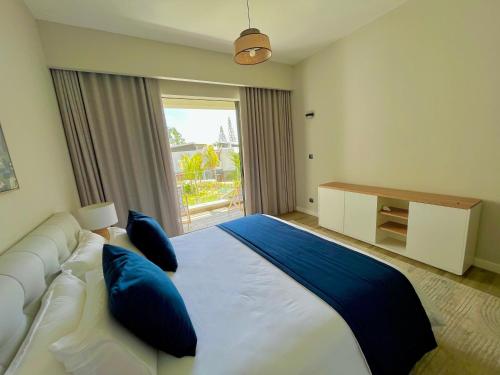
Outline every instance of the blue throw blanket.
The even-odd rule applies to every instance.
[[[424,354],[437,346],[428,318],[412,285],[399,271],[377,260],[271,218],[261,215],[253,215],[219,225],[219,227],[239,240],[314,293],[335,309],[350,326],[364,354],[372,374],[408,374],[414,365]]]

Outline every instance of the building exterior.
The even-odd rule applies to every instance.
[[[239,144],[234,142],[226,142],[224,143],[218,143],[214,145],[215,150],[219,158],[220,163],[218,168],[214,170],[206,170],[204,173],[203,179],[216,179],[218,175],[224,179],[230,174],[236,170],[231,158],[231,153],[234,152],[239,153]],[[172,157],[174,165],[174,169],[177,176],[180,177],[183,172],[181,166],[181,158],[186,154],[192,156],[198,153],[203,153],[204,149],[210,145],[197,143],[187,143],[182,145],[171,146]]]

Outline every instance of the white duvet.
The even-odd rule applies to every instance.
[[[159,354],[158,375],[181,374],[345,374],[355,375],[371,373],[353,334],[347,324],[336,311],[317,296],[230,235],[215,226],[173,239],[179,266],[177,271],[170,276],[183,297],[198,337],[197,356],[179,359],[163,353]]]

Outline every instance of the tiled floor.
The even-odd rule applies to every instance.
[[[389,262],[393,259],[397,259],[399,261],[403,261],[416,267],[432,272],[481,291],[500,297],[500,275],[477,267],[472,266],[462,277],[419,262],[369,244],[318,226],[318,218],[298,211],[280,216],[283,219],[305,227],[314,231],[358,248],[373,254]]]
[[[243,211],[242,211],[237,208],[233,208],[229,210],[227,207],[220,208],[191,215],[191,223],[187,223],[187,218],[183,217],[182,219],[184,231],[185,233],[205,228],[219,224],[223,222],[235,219],[243,216],[244,215]]]

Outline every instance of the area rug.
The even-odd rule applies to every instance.
[[[439,347],[426,355],[412,370],[412,374],[500,374],[500,298],[477,290],[416,267],[406,265],[406,270],[412,279],[418,280],[420,287],[434,303],[440,311],[445,325],[434,329],[435,336]]]
[[[378,257],[387,261],[402,270],[412,281],[418,284],[429,300],[433,302],[441,316],[444,324],[433,329],[439,347],[427,354],[418,362],[411,372],[412,375],[446,374],[453,375],[500,375],[500,298],[459,283],[412,265],[401,260],[376,253],[370,249],[360,247],[363,251],[367,251]],[[328,233],[292,220],[293,223],[329,237]],[[354,241],[353,246],[357,247],[358,241]]]

